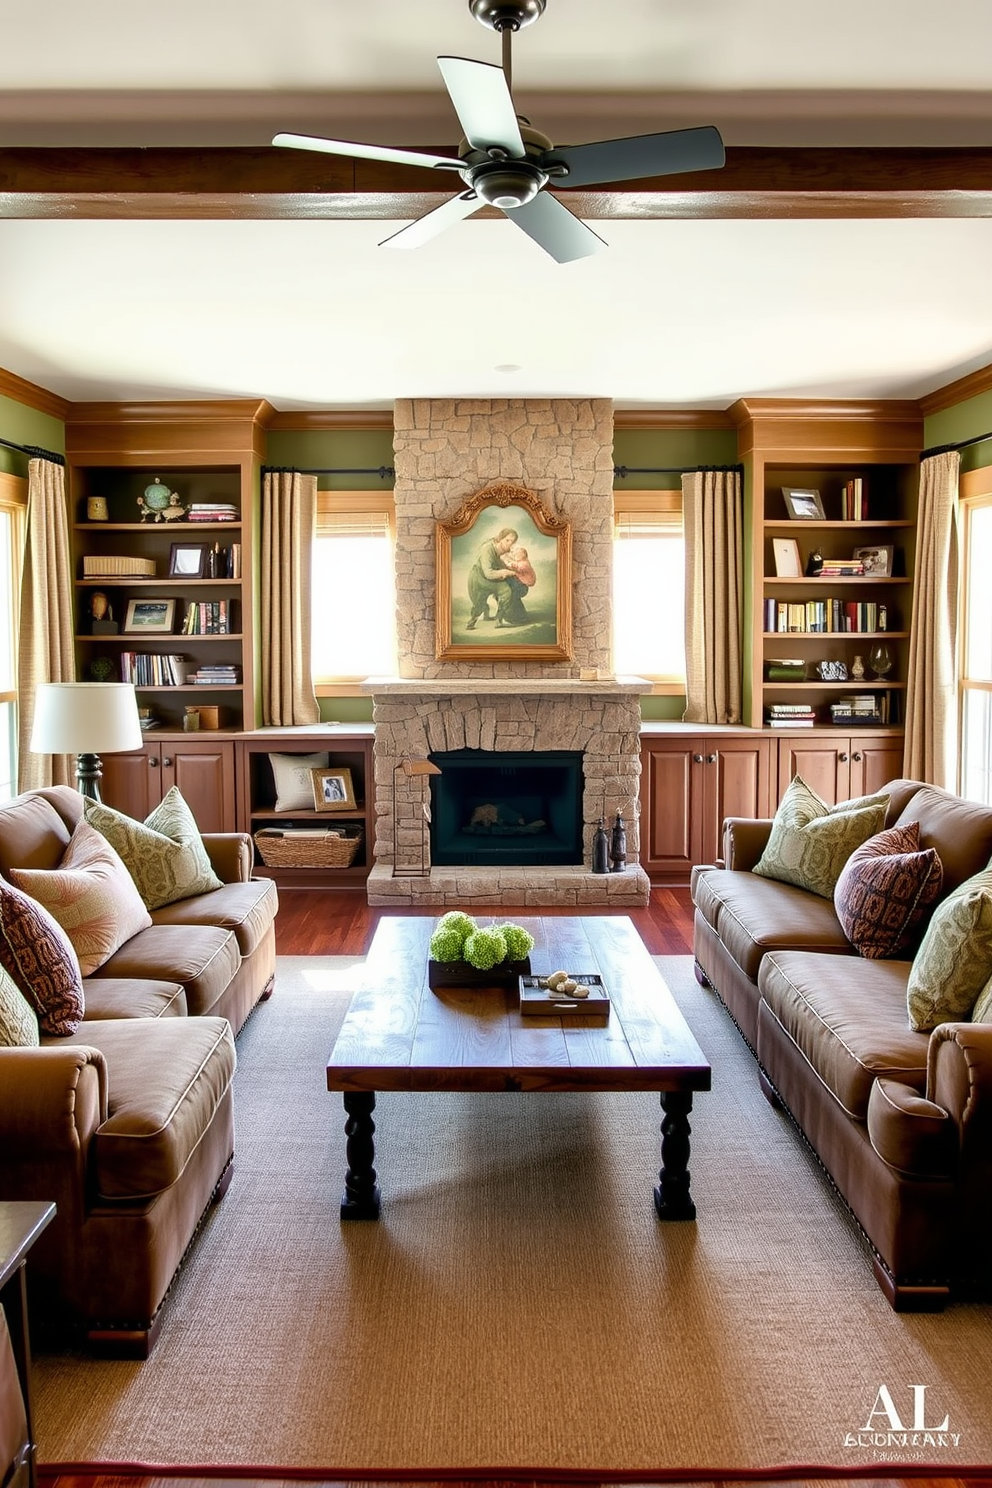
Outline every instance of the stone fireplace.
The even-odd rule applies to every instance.
[[[374,866],[368,881],[369,903],[380,905],[629,905],[647,903],[650,885],[638,862],[639,696],[647,684],[611,675],[613,433],[612,402],[603,399],[461,400],[399,400],[394,414],[398,677],[368,679],[363,687],[374,696],[374,765],[377,823]],[[572,531],[572,660],[436,660],[435,523],[449,520],[467,498],[495,481],[510,481],[537,495],[546,510],[569,521]],[[542,863],[497,861],[433,864],[426,876],[406,876],[421,854],[427,793],[424,777],[406,777],[396,768],[403,759],[432,759],[466,751],[516,757],[534,752],[571,753],[579,759],[579,861]],[[627,822],[627,869],[620,873],[591,874],[592,836],[601,815],[610,823],[619,809]]]

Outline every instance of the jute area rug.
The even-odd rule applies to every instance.
[[[659,1164],[659,1105],[654,1095],[391,1095],[377,1103],[377,1162],[385,1205],[379,1224],[339,1224],[345,1143],[341,1099],[326,1092],[324,1066],[357,973],[356,958],[286,958],[279,962],[274,999],[256,1011],[238,1041],[236,1171],[229,1193],[212,1211],[170,1297],[159,1343],[147,1362],[96,1362],[82,1355],[44,1355],[36,1360],[36,1422],[41,1461],[250,1466],[323,1471],[521,1470],[729,1473],[801,1465],[878,1473],[881,1462],[950,1476],[992,1460],[992,1307],[958,1304],[939,1316],[893,1314],[876,1287],[863,1241],[790,1123],[760,1096],[754,1060],[713,995],[696,986],[688,957],[658,960],[714,1070],[713,1091],[695,1099],[691,1169],[698,1222],[662,1225],[651,1202]]]

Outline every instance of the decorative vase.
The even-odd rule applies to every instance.
[[[592,862],[591,871],[595,874],[605,874],[609,872],[609,843],[605,827],[605,820],[601,817],[593,836],[592,847]]]
[[[865,676],[865,667],[863,659],[860,655],[855,655],[850,671],[851,678],[858,681],[862,680]]]

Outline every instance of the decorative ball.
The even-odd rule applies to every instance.
[[[507,923],[498,927],[503,936],[507,950],[507,955],[510,960],[519,961],[523,960],[528,956],[534,945],[534,937],[521,926],[511,923]]]
[[[471,965],[480,970],[488,970],[506,959],[506,943],[502,934],[496,928],[476,930],[465,940],[463,950],[464,959]]]
[[[91,662],[89,668],[90,675],[94,681],[103,682],[110,680],[115,674],[114,662],[108,657],[96,657]]]
[[[463,941],[478,928],[476,920],[465,912],[452,910],[443,915],[438,922],[438,929],[447,929],[456,931]]]
[[[432,934],[429,944],[430,957],[439,962],[454,962],[462,959],[463,947],[465,939],[456,927],[446,927],[440,924]]]

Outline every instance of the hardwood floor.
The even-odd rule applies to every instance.
[[[287,955],[365,954],[381,915],[396,912],[369,907],[362,892],[287,888],[279,887],[280,907],[276,923],[277,954]],[[631,920],[651,954],[683,955],[692,953],[692,905],[687,888],[654,888],[649,906],[629,911]],[[479,912],[484,917],[497,912],[501,918],[570,914],[574,910],[532,907]],[[402,912],[437,916],[439,910]],[[582,909],[584,913],[612,912]]]
[[[447,1488],[574,1488],[634,1481],[635,1475],[610,1478],[607,1474],[537,1480],[523,1473],[498,1480],[484,1475],[466,1479],[425,1474],[418,1478],[402,1474],[372,1478],[324,1479],[302,1472],[296,1476],[256,1470],[211,1468],[209,1474],[153,1473],[142,1470],[102,1473],[97,1469],[64,1473],[39,1465],[39,1480],[44,1488],[209,1488],[220,1480],[238,1484],[238,1488],[295,1488],[303,1481],[320,1488],[396,1488],[400,1484],[444,1483]],[[284,955],[363,954],[367,949],[380,915],[391,912],[368,907],[363,892],[281,889],[277,931],[277,952]],[[675,1477],[667,1480],[636,1474],[640,1488],[667,1482],[679,1482],[682,1488],[755,1488],[755,1484],[781,1483],[789,1488],[906,1488],[989,1488],[991,1469],[966,1478],[937,1478],[924,1471],[904,1478],[874,1477],[791,1476],[787,1471],[770,1478],[735,1479],[728,1476],[694,1482]],[[688,888],[653,889],[649,906],[629,914],[651,954],[692,954],[692,907]],[[506,917],[566,913],[570,910],[505,910]]]

